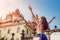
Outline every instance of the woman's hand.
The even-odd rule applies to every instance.
[[[33,7],[29,6],[29,9],[32,13],[32,8]]]

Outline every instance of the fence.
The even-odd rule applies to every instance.
[[[22,34],[21,39],[22,40],[33,40],[33,37],[25,37],[24,30],[22,30],[21,36]]]
[[[54,32],[60,32],[60,28],[59,30],[55,25],[55,28],[52,30],[48,29],[46,32],[46,33],[48,40],[50,40],[50,35]],[[21,36],[22,34],[21,40],[33,40],[33,37],[24,37],[25,33],[24,35],[24,30],[22,30]]]

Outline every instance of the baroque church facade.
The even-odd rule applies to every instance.
[[[3,36],[6,40],[6,38],[9,40],[12,38],[12,33],[13,33],[16,35],[14,36],[15,40],[19,39],[20,40],[21,38],[20,39],[22,30],[26,31],[25,32],[25,36],[27,37],[28,35],[29,37],[33,35],[32,34],[25,26],[25,22],[22,17],[22,14],[20,14],[18,7],[14,12],[7,14],[5,19],[4,20],[0,19],[0,40]]]

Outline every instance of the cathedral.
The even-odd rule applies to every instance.
[[[14,39],[15,40],[20,40],[21,38],[20,39],[22,30],[26,31],[25,32],[25,36],[32,36],[32,32],[27,29],[25,25],[26,24],[23,17],[18,8],[13,12],[8,14],[7,14],[5,19],[1,20],[3,19],[0,19],[0,40],[2,38],[6,38],[4,39],[6,40],[6,39],[9,40],[12,38],[12,33],[14,33],[15,34]]]

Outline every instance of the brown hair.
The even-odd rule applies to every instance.
[[[42,15],[41,19],[40,23],[41,22],[43,26],[43,30],[47,30],[48,28],[48,23],[45,17],[43,16]]]

